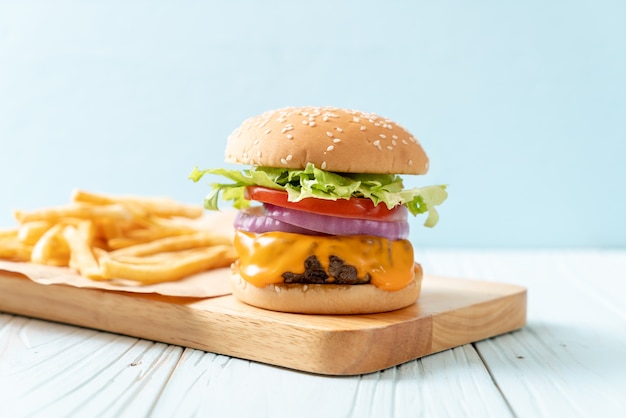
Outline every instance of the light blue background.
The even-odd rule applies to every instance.
[[[432,230],[420,226],[423,219],[412,221],[412,240],[419,247],[501,248],[626,247],[626,197],[626,9],[624,1],[345,1],[321,0],[314,2],[280,1],[0,1],[0,226],[13,226],[12,209],[28,209],[66,203],[74,187],[95,191],[165,195],[199,204],[209,187],[186,180],[193,166],[221,167],[226,136],[246,117],[287,105],[334,105],[378,113],[400,122],[419,138],[431,158],[431,172],[425,176],[405,178],[408,186],[448,182],[450,197],[441,210],[441,223]]]

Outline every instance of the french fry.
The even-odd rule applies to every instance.
[[[95,228],[93,222],[88,220],[79,222],[76,226],[78,231],[83,240],[87,242],[90,247],[92,246],[95,236]]]
[[[127,220],[131,218],[131,215],[123,205],[115,204],[103,206],[99,206],[79,204],[72,204],[74,205],[58,206],[59,207],[46,208],[30,211],[22,211],[18,210],[14,212],[14,216],[21,224],[33,221],[42,221],[57,222],[66,218],[73,218],[88,219],[101,218],[117,220]]]
[[[156,216],[165,217],[175,217],[198,218],[204,213],[202,207],[194,205],[190,205],[178,202],[168,198],[154,198],[152,199],[147,199],[140,202],[141,206]]]
[[[32,246],[25,244],[14,238],[1,237],[0,240],[0,259],[5,259],[7,260],[24,262],[30,260],[30,255],[32,250]]]
[[[106,241],[106,247],[110,250],[114,251],[137,245],[143,244],[147,243],[145,239],[132,238],[124,237],[117,238],[112,238]]]
[[[71,201],[76,202],[86,203],[100,205],[107,205],[116,203],[115,199],[107,195],[103,194],[93,193],[77,189],[72,192]]]
[[[9,229],[4,229],[0,230],[0,239],[13,239],[18,236],[19,230],[18,228],[13,228]]]
[[[229,245],[216,245],[199,249],[168,258],[167,262],[153,263],[131,263],[119,261],[114,258],[106,258],[101,260],[101,266],[102,276],[108,279],[123,278],[147,284],[152,284],[160,282],[179,280],[187,276],[206,270],[230,265],[236,256],[234,248]]]
[[[186,235],[193,233],[194,231],[179,230],[159,228],[147,228],[143,229],[140,229],[128,231],[126,235],[127,238],[134,239],[141,242],[141,241],[145,242],[154,240],[173,236]]]
[[[34,221],[26,222],[21,224],[18,230],[18,239],[23,243],[30,245],[34,245],[42,236],[45,232],[51,228],[54,224],[48,221],[44,220]]]
[[[194,218],[174,217],[170,218],[159,216],[154,216],[150,218],[151,227],[158,228],[180,230],[197,231],[198,227],[194,222],[198,219]]]
[[[90,244],[90,225],[83,224],[78,227],[71,226],[66,226],[63,230],[63,234],[70,249],[69,267],[74,269],[84,276],[96,280],[102,279],[102,275],[100,271],[100,267],[92,251]]]
[[[153,241],[124,248],[110,252],[113,258],[124,255],[129,256],[144,256],[162,252],[180,251],[192,248],[210,246],[230,243],[230,238],[212,234],[208,232],[198,232],[193,234],[183,235],[163,238]]]
[[[113,195],[93,193],[80,190],[74,190],[72,198],[73,202],[79,202],[97,204],[112,204],[135,205],[142,208],[155,216],[168,217],[178,216],[192,218],[197,218],[203,215],[203,209],[196,205],[185,204],[166,197],[148,197]]]
[[[20,231],[16,228],[12,228],[10,229],[4,229],[0,230],[0,259],[7,259],[17,261],[27,261],[30,256],[30,251],[33,246],[26,245],[18,241],[17,238]]]
[[[95,227],[97,230],[97,235],[101,237],[107,241],[111,239],[117,238],[125,236],[126,230],[126,226],[121,222],[117,222],[111,219],[97,219],[95,222]]]
[[[63,234],[63,232],[65,225],[59,223],[49,228],[40,238],[33,247],[30,257],[30,261],[33,263],[61,266],[67,266],[70,259],[70,250],[67,242]]]
[[[123,227],[116,223],[118,230],[116,234],[110,232],[110,228],[104,231],[108,247],[112,250],[114,250],[145,243],[167,237],[181,235],[196,233],[199,229],[183,225],[176,225],[160,226],[151,223],[148,227],[143,227],[134,225]]]
[[[207,247],[199,247],[195,248],[192,248],[185,250],[166,252],[161,252],[153,254],[141,256],[123,255],[111,256],[111,252],[105,255],[110,259],[123,263],[140,265],[161,264],[168,263],[179,258],[183,258],[198,253],[205,253]]]
[[[177,223],[171,222],[166,222],[165,219],[159,217],[155,217],[150,220],[150,224],[144,228],[133,229],[128,231],[127,236],[140,238],[143,237],[150,239],[162,238],[168,236],[180,235],[198,232],[198,228],[191,225],[186,225],[179,222]]]

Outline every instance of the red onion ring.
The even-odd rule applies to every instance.
[[[280,232],[294,233],[306,235],[321,235],[319,233],[309,230],[287,223],[275,219],[263,214],[262,208],[258,207],[239,211],[236,216],[234,222],[234,227],[239,230],[256,233],[261,233],[277,231]]]
[[[408,222],[393,222],[358,219],[344,218],[310,213],[281,207],[264,203],[265,215],[277,221],[317,233],[346,236],[349,235],[371,235],[386,238],[391,240],[404,239],[408,238],[409,234],[409,226]]]

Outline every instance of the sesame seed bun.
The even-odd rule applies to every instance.
[[[415,264],[415,278],[408,286],[396,291],[387,291],[370,284],[354,285],[322,284],[273,284],[262,287],[257,287],[243,279],[234,267],[230,277],[232,292],[237,299],[247,304],[265,309],[284,312],[310,314],[362,314],[386,312],[403,308],[415,304],[421,292],[421,284],[423,276],[421,265]]]
[[[227,162],[256,166],[277,167],[300,169],[311,163],[324,170],[336,172],[392,174],[425,174],[428,170],[428,158],[417,139],[400,125],[386,118],[370,113],[331,107],[290,107],[266,112],[260,115],[247,120],[229,136],[225,152]]]

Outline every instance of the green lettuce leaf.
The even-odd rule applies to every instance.
[[[433,227],[439,221],[436,206],[441,205],[447,198],[446,184],[404,190],[401,176],[389,174],[355,174],[327,172],[309,163],[304,170],[258,167],[242,170],[214,169],[200,170],[196,166],[188,177],[196,183],[205,175],[218,175],[229,179],[231,183],[212,183],[212,189],[204,200],[204,208],[217,211],[220,195],[223,201],[233,201],[233,207],[241,209],[249,206],[250,202],[244,198],[245,186],[260,186],[288,192],[288,201],[296,202],[306,198],[314,198],[331,200],[348,199],[355,197],[371,199],[375,205],[384,204],[390,209],[398,205],[405,205],[413,216],[428,213],[424,226]]]

